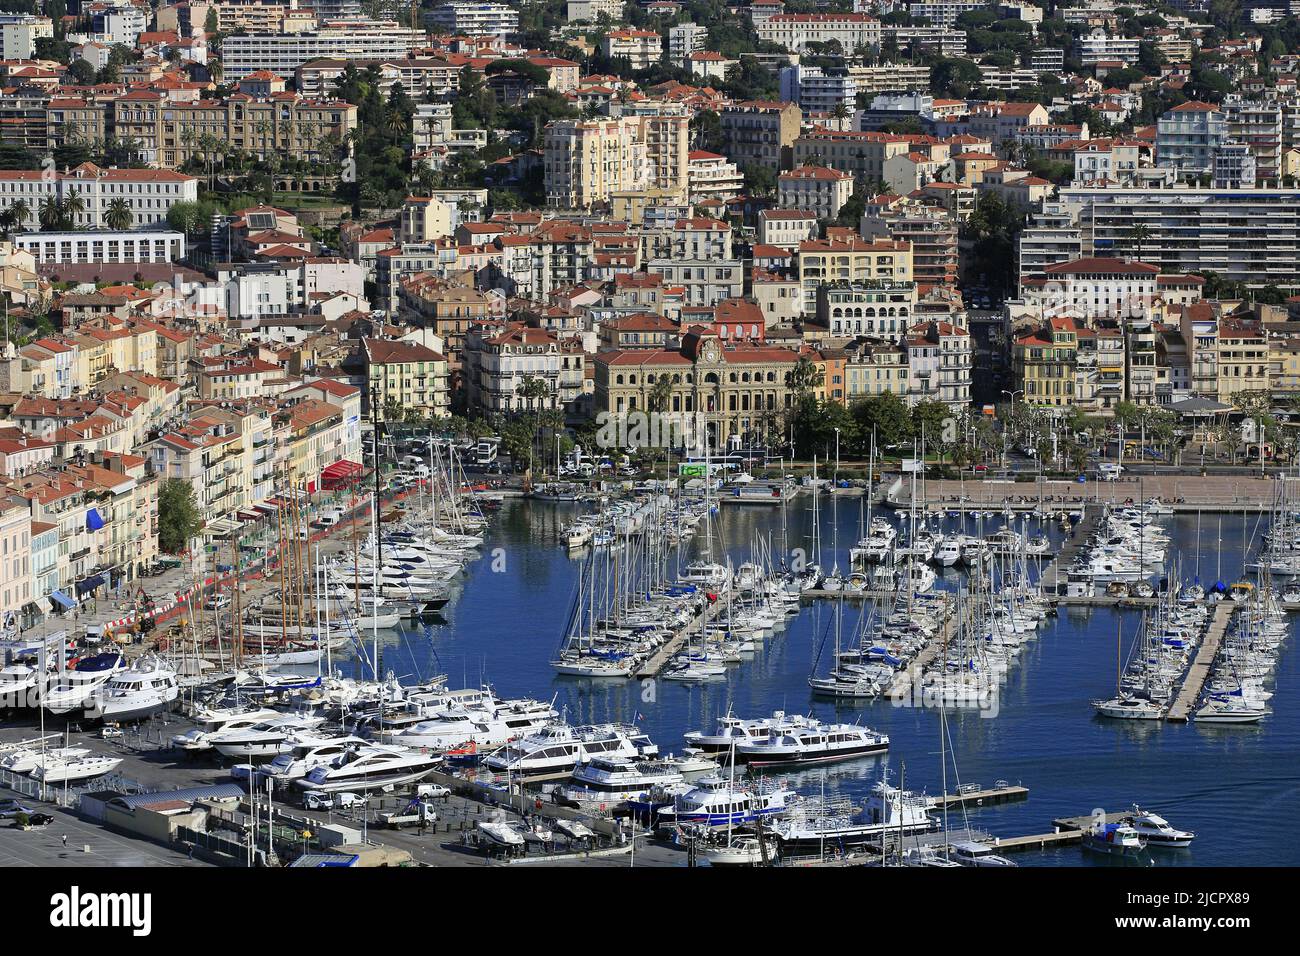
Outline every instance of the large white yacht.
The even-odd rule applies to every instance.
[[[561,723],[555,723],[510,745],[485,759],[485,766],[496,773],[528,777],[570,774],[580,762],[603,756],[632,758],[658,755],[658,748],[648,736],[636,727],[614,724],[574,727]]]
[[[443,760],[441,756],[399,747],[369,745],[351,748],[328,763],[313,768],[303,777],[294,781],[295,786],[305,790],[330,792],[353,791],[361,792],[418,781],[434,771]]]
[[[86,717],[107,722],[124,722],[145,719],[166,709],[177,699],[179,692],[177,673],[171,666],[154,656],[140,657],[129,669],[118,672],[92,692],[86,707]]]

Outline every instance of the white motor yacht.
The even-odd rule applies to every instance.
[[[116,723],[142,720],[161,712],[171,706],[179,695],[178,677],[174,668],[155,656],[148,655],[138,659],[130,668],[119,672],[93,691],[86,707],[87,718]]]
[[[315,767],[303,777],[295,781],[295,786],[305,790],[332,792],[354,791],[359,792],[410,783],[423,779],[440,765],[443,759],[440,755],[423,753],[408,748],[371,745],[351,749],[327,764]]]

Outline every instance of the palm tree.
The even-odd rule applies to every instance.
[[[49,231],[54,231],[59,229],[62,223],[63,214],[62,203],[56,197],[48,196],[41,200],[39,205],[38,220],[42,230]]]
[[[20,199],[11,204],[8,211],[12,214],[16,227],[21,230],[25,227],[28,220],[31,216],[31,209],[29,205],[25,200]]]
[[[62,204],[63,218],[68,228],[75,228],[77,217],[83,214],[86,209],[85,202],[78,190],[73,187]]]
[[[1149,227],[1141,223],[1136,223],[1129,230],[1129,236],[1130,242],[1136,247],[1136,259],[1142,261],[1143,243],[1150,235]]]
[[[8,239],[15,224],[15,219],[11,208],[0,211],[0,238]]]
[[[105,224],[109,229],[118,230],[125,230],[130,228],[133,222],[133,214],[126,200],[122,198],[115,198],[108,205],[104,218]]]
[[[801,356],[787,374],[786,379],[786,386],[799,398],[821,387],[824,382],[824,367],[811,361],[807,356]]]

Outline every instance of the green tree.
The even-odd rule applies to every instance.
[[[133,215],[129,205],[124,198],[114,198],[108,205],[104,218],[105,225],[111,230],[126,230],[130,228],[133,222]]]
[[[196,502],[193,486],[183,479],[171,478],[165,481],[159,491],[158,501],[159,523],[159,545],[162,551],[173,554],[183,551],[191,539],[198,535],[204,524]]]

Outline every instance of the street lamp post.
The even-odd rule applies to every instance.
[[[1003,445],[1002,466],[1004,473],[1007,468],[1008,439],[1010,420],[1003,425]],[[1001,394],[1009,396],[1011,401],[1011,408],[1009,418],[1013,418],[1015,413],[1015,396],[1024,394],[1024,389],[1010,390],[1002,389]]]

